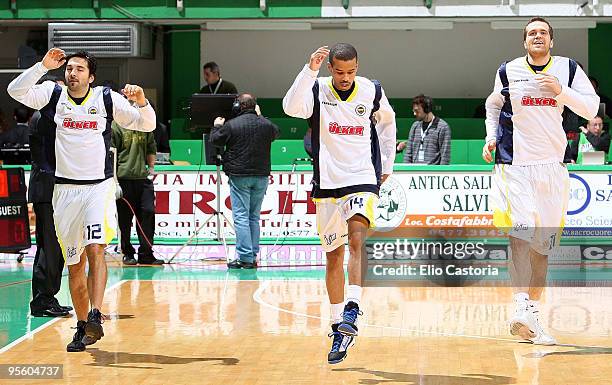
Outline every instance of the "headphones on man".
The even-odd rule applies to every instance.
[[[423,109],[424,113],[429,113],[433,111],[433,101],[431,97],[427,96],[423,96],[423,100],[424,102],[422,106],[423,106]]]
[[[232,105],[232,112],[235,116],[236,115],[240,114],[243,110],[255,109],[256,112],[257,110],[257,99],[253,96],[251,101],[251,99],[243,100],[243,103],[240,102],[240,96],[245,94],[240,94],[242,95],[237,95]],[[254,105],[251,105],[253,101]]]
[[[242,110],[240,102],[238,96],[236,96],[232,105],[232,112],[234,115],[238,115]]]

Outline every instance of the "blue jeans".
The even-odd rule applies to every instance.
[[[236,232],[236,252],[240,261],[253,263],[259,251],[260,227],[260,215],[261,207],[266,190],[267,190],[269,178],[266,176],[229,176],[230,194],[234,224]]]

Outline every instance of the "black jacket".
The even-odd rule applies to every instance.
[[[248,110],[239,114],[236,118],[226,121],[223,126],[214,128],[210,136],[210,142],[217,147],[226,147],[223,156],[223,170],[229,176],[270,176],[271,161],[270,154],[271,143],[279,136],[279,128],[267,119],[256,114],[254,110]]]
[[[32,162],[28,192],[28,201],[32,203],[51,203],[55,181],[55,152],[54,150],[55,130],[46,130],[43,126],[50,123],[45,118],[41,118],[40,112],[36,111],[32,117],[29,125],[30,135],[29,139]]]

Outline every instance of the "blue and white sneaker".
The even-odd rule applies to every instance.
[[[348,348],[354,345],[355,336],[348,336],[344,335],[338,331],[338,324],[332,324],[332,332],[327,336],[332,337],[332,346],[330,351],[328,354],[328,364],[335,364],[339,363],[345,359],[347,355]]]
[[[346,336],[353,336],[353,337],[358,335],[358,329],[356,325],[357,317],[363,314],[359,309],[358,304],[350,300],[344,307],[343,317],[343,321],[338,325],[338,331]]]

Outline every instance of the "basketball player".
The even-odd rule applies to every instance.
[[[482,155],[487,162],[492,162],[492,150],[496,149],[492,193],[494,224],[508,233],[511,251],[509,269],[514,289],[515,313],[510,322],[510,332],[536,344],[555,345],[555,339],[544,331],[538,319],[538,305],[546,280],[549,253],[559,243],[569,196],[569,175],[563,160],[566,147],[566,136],[562,127],[562,113],[565,105],[585,119],[590,119],[598,112],[599,100],[587,76],[576,62],[565,57],[551,55],[550,51],[553,46],[553,28],[545,19],[537,17],[529,21],[524,30],[524,45],[527,55],[502,64],[496,73],[494,90],[486,102],[486,120],[487,136]]]
[[[291,116],[308,119],[312,130],[312,145],[314,170],[312,196],[316,206],[317,224],[322,246],[326,253],[326,285],[331,305],[332,323],[332,348],[328,355],[328,362],[332,365],[343,360],[358,333],[356,322],[359,314],[362,288],[361,264],[365,254],[364,245],[368,228],[374,227],[374,212],[377,202],[380,184],[392,173],[395,150],[396,130],[395,115],[379,82],[356,76],[358,68],[357,50],[349,44],[339,43],[330,49],[326,46],[317,49],[297,77],[283,100],[284,112]],[[349,249],[348,276],[349,281],[346,304],[344,302],[344,271],[343,267],[345,240],[348,236]],[[327,67],[332,77],[317,77],[322,64],[329,55]]]
[[[139,107],[134,107],[122,96],[106,87],[91,87],[96,71],[96,59],[84,51],[67,56],[63,50],[54,48],[47,52],[43,60],[24,72],[9,84],[8,93],[16,100],[32,108],[40,110],[39,130],[53,138],[54,147],[45,149],[55,154],[56,168],[56,180],[52,200],[57,237],[69,270],[69,283],[71,295],[78,321],[77,330],[72,341],[66,346],[69,352],[85,350],[85,342],[93,344],[103,336],[101,308],[107,279],[107,269],[104,256],[105,246],[114,238],[116,225],[115,183],[113,179],[112,157],[109,151],[111,139],[111,123],[113,119],[124,128],[152,132],[156,125],[155,112],[149,104],[141,87],[134,85],[126,85],[122,92]],[[50,70],[56,69],[65,64],[66,87],[48,81],[36,86],[37,81]],[[85,276],[85,262],[89,261],[89,276]]]

